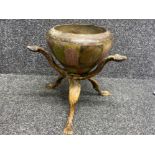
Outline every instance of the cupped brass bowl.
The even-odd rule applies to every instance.
[[[107,63],[112,61],[119,62],[123,61],[128,58],[119,54],[109,55],[108,56],[108,52],[112,46],[112,42],[113,38],[111,33],[104,28],[92,25],[87,25],[72,24],[68,25],[60,25],[56,26],[48,31],[47,36],[47,41],[53,54],[52,54],[47,51],[43,48],[35,45],[31,46],[26,46],[29,50],[43,54],[47,60],[50,66],[56,70],[60,74],[57,80],[53,83],[49,83],[47,87],[53,89],[59,86],[64,78],[67,78],[69,83],[69,94],[68,96],[70,107],[69,113],[64,131],[65,134],[73,134],[73,121],[75,109],[76,104],[79,98],[81,90],[81,86],[80,81],[83,80],[88,80],[92,84],[93,88],[97,91],[99,95],[106,96],[112,95],[109,91],[102,91],[96,80],[95,81],[92,77],[96,76],[103,68]],[[63,67],[57,64],[52,56],[54,55],[57,60],[63,65]]]
[[[98,64],[105,57],[112,46],[112,35],[109,30],[108,32],[105,28],[92,25],[87,25],[71,24],[65,25],[58,25],[54,27],[47,32],[47,41],[50,48],[53,54],[56,58],[64,67],[67,71],[69,73],[73,73],[81,75],[81,74],[86,73],[88,72]]]

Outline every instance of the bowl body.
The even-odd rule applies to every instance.
[[[87,73],[91,70],[103,60],[108,53],[112,45],[112,34],[108,31],[103,28],[92,25],[85,25],[72,24],[68,25],[59,25],[54,27],[50,30],[48,31],[47,36],[47,41],[50,48],[53,54],[56,58],[65,68],[68,72],[68,73],[72,73],[81,75],[82,74]]]

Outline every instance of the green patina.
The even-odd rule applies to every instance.
[[[83,68],[83,66],[88,67],[95,65],[97,61],[100,57],[102,54],[103,50],[103,46],[101,45],[99,46],[83,46],[81,47],[80,56],[80,64]]]
[[[60,62],[61,63],[67,67],[68,72],[73,73],[78,73],[83,72],[81,73],[89,72],[93,66],[94,67],[97,64],[99,59],[104,51],[103,50],[103,45],[93,46],[81,46],[77,44],[67,43],[68,42],[53,41],[52,43],[53,53],[55,56]],[[79,61],[73,66],[68,64],[73,64],[66,61],[72,61],[67,57],[71,56],[69,54],[68,56],[66,52],[70,50],[73,50],[71,51],[76,53],[73,55],[77,58],[71,58],[76,60],[74,61]]]
[[[64,51],[65,49],[63,45],[62,47],[62,44],[58,42],[53,42],[52,46],[53,44],[52,49],[53,47],[53,53],[55,56],[60,62],[60,63],[65,64],[65,56]]]

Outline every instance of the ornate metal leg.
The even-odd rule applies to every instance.
[[[102,91],[99,86],[99,85],[96,80],[89,78],[91,79],[88,79],[91,83],[93,87],[99,94],[103,96],[108,96],[112,94],[108,91]]]
[[[27,46],[28,49],[34,52],[37,52],[43,54],[41,55],[45,55],[44,56],[47,60],[50,66],[60,73],[61,75],[65,77],[67,74],[67,72],[63,69],[65,68],[62,68],[58,65],[57,65],[52,56],[53,55],[48,54],[50,53],[48,52],[43,48],[35,45],[31,46]]]
[[[92,79],[92,77],[99,73],[106,64],[111,61],[115,61],[118,62],[126,60],[127,58],[126,56],[118,55],[120,54],[111,55],[106,58],[92,71],[87,75],[83,76],[74,74],[68,74],[64,67],[63,69],[58,65],[56,63],[51,55],[44,49],[38,46],[27,46],[29,50],[43,54],[44,56],[47,60],[50,66],[60,73],[60,75],[57,80],[53,83],[48,84],[47,87],[52,89],[55,88],[60,85],[61,81],[65,78],[68,78],[69,82],[69,102],[70,108],[68,117],[67,121],[66,126],[64,129],[64,133],[67,134],[72,134],[73,132],[73,120],[75,111],[75,107],[77,102],[79,98],[81,89],[80,80],[84,80],[88,79],[91,83],[92,84],[94,89],[101,95],[103,96],[107,96],[111,95],[110,92],[106,91],[101,91],[99,86],[96,80]]]
[[[57,87],[61,84],[61,81],[65,78],[63,76],[59,76],[57,80],[53,83],[48,83],[46,86],[46,88],[51,89],[53,89]]]
[[[75,75],[74,74],[73,79],[78,79],[82,80],[89,79],[97,75],[103,68],[107,63],[113,61],[117,62],[121,62],[127,59],[127,57],[119,54],[113,54],[115,55],[110,55],[101,61],[100,65],[99,63],[98,66],[96,68],[87,75],[83,76],[79,76],[81,77]]]
[[[73,132],[72,123],[75,111],[75,107],[80,95],[81,88],[80,81],[78,80],[69,79],[69,99],[70,109],[67,122],[66,125],[66,127],[64,129],[64,133],[67,134],[73,134]]]

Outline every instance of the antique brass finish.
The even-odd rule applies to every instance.
[[[93,87],[99,94],[99,95],[104,96],[110,96],[112,94],[108,91],[102,91],[99,86],[99,85],[96,80],[89,78],[91,79],[88,79],[91,83]]]
[[[69,96],[68,96],[70,108],[66,125],[64,129],[64,134],[73,134],[73,126],[72,122],[74,117],[75,107],[80,95],[81,87],[80,80],[89,80],[93,87],[99,94],[103,96],[108,96],[112,94],[108,91],[102,91],[99,86],[96,80],[92,79],[92,77],[96,76],[103,68],[108,62],[113,61],[119,62],[123,61],[127,59],[127,57],[118,54],[107,56],[107,54],[111,47],[112,43],[112,36],[110,32],[103,28],[91,25],[81,25],[73,24],[71,25],[63,25],[57,26],[51,29],[47,34],[47,41],[56,59],[61,63],[63,67],[60,67],[55,61],[52,55],[44,49],[40,47],[36,46],[26,46],[29,50],[43,54],[47,60],[50,66],[56,70],[60,75],[57,80],[53,83],[49,83],[46,87],[50,89],[53,89],[59,86],[61,82],[64,78],[67,78],[69,82]]]

